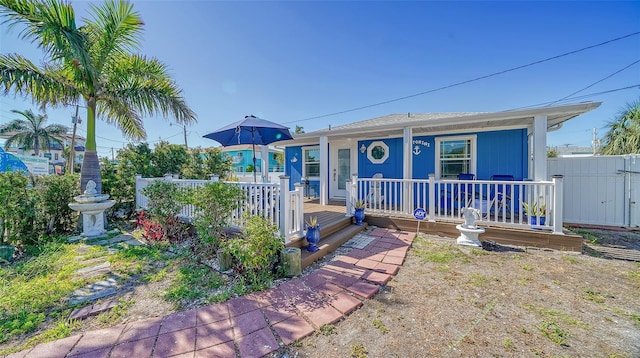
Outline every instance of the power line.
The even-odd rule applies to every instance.
[[[548,106],[550,106],[558,102],[560,102],[593,86],[608,79],[621,72],[640,62],[640,60],[637,60],[632,63],[617,71],[591,84],[562,98],[549,104]]]
[[[566,98],[560,101],[563,102],[577,100],[595,96],[605,94],[616,92],[629,89],[636,88],[640,88],[640,83],[632,85],[603,91],[584,95],[575,97]],[[520,107],[507,110],[503,112],[517,110],[548,105],[550,103],[556,103],[559,101],[553,101],[551,102],[545,102],[537,104]]]
[[[602,42],[558,55],[550,57],[523,65],[511,68],[490,74],[444,86],[429,90],[393,99],[375,103],[350,109],[293,121],[283,122],[282,124],[296,123],[316,119],[328,117],[360,110],[382,105],[407,99],[451,88],[485,79],[539,64],[577,53],[601,46],[630,37],[640,34],[640,32],[636,32],[619,37]]]

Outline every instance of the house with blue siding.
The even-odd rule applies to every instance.
[[[265,151],[263,152],[263,146],[256,145],[256,168],[254,168],[252,145],[233,145],[235,146],[220,147],[219,149],[229,157],[232,159],[234,172],[239,173],[253,172],[255,170],[258,172],[262,172],[263,166],[263,156],[267,156],[268,170],[270,172],[278,172],[282,171],[282,164],[277,159],[277,153],[282,153],[281,149],[265,146]]]
[[[285,148],[285,174],[290,177],[290,190],[297,183],[309,182],[318,194],[320,203],[324,205],[331,199],[343,199],[347,197],[348,186],[354,176],[360,178],[427,179],[431,176],[438,180],[461,178],[461,174],[477,180],[490,180],[494,178],[509,178],[516,181],[549,181],[546,162],[547,132],[559,129],[565,122],[600,106],[600,101],[573,104],[489,113],[412,113],[394,114],[301,134],[294,134],[294,140],[278,143]]]

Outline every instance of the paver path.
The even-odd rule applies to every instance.
[[[233,299],[226,302],[172,314],[76,335],[59,340],[39,345],[31,349],[10,355],[10,357],[182,357],[260,357],[275,351],[279,348],[311,334],[322,325],[335,323],[360,306],[364,300],[371,297],[397,273],[414,238],[414,234],[377,228],[365,234],[374,239],[361,249],[355,248],[307,276],[294,279],[273,289]]]

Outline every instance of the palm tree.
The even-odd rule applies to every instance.
[[[181,91],[168,74],[166,66],[157,60],[132,53],[138,47],[143,25],[140,15],[134,11],[131,4],[123,0],[108,0],[100,6],[91,5],[91,18],[84,19],[84,25],[77,28],[75,13],[69,2],[62,0],[0,0],[0,14],[10,26],[22,25],[26,28],[20,32],[21,37],[37,44],[49,59],[41,68],[19,54],[0,54],[0,81],[6,92],[31,97],[43,106],[63,106],[77,104],[82,98],[87,108],[87,128],[86,149],[81,172],[81,191],[89,180],[96,181],[96,190],[101,191],[100,165],[96,149],[95,128],[96,116],[120,128],[126,138],[143,140],[146,136],[142,121],[142,115],[162,114],[165,118],[171,114],[178,123],[190,123],[196,121],[196,116],[181,95]]]
[[[50,149],[52,144],[56,144],[61,145],[60,137],[68,132],[68,128],[59,124],[52,124],[45,127],[47,116],[43,114],[36,114],[29,110],[24,111],[12,110],[12,112],[20,115],[25,119],[15,119],[8,123],[0,126],[0,134],[5,134],[10,136],[5,141],[4,149],[7,150],[12,146],[16,146],[21,147],[25,150],[33,150],[38,157],[40,149]]]
[[[602,148],[602,153],[606,155],[615,155],[640,153],[640,99],[628,104],[620,113],[616,119],[608,124],[609,130],[605,135],[604,140],[604,144]]]

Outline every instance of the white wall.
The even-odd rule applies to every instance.
[[[614,226],[640,227],[640,155],[628,155],[626,156],[603,156],[552,158],[548,158],[548,173],[549,177],[556,174],[564,175],[564,222],[569,223]]]

